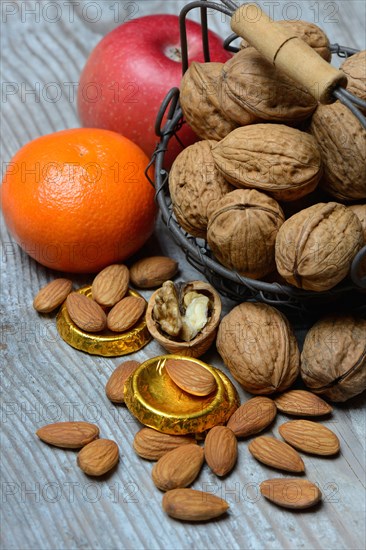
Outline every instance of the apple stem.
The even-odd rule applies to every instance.
[[[174,46],[167,46],[164,51],[165,55],[170,59],[176,62],[181,62],[182,60],[181,50],[180,47]]]

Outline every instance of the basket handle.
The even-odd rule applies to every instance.
[[[257,4],[247,3],[239,7],[234,13],[231,19],[231,28],[238,35],[244,38],[253,46],[269,61],[300,85],[307,89],[319,103],[327,104],[334,102],[336,98],[331,94],[337,86],[345,87],[347,83],[347,77],[343,72],[333,67],[322,58],[306,43],[290,31],[285,30],[264,13]]]

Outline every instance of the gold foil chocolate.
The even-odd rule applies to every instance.
[[[230,417],[240,404],[237,392],[230,380],[219,370],[197,359],[178,355],[163,355],[145,361],[127,380],[125,386],[125,403],[133,415],[144,425],[169,434],[178,434],[201,433],[216,425],[225,423]],[[164,364],[167,359],[180,359],[193,362],[209,370],[216,380],[216,389],[210,394],[206,396],[195,396],[186,392],[178,387],[167,374]]]
[[[64,341],[68,343],[72,347],[90,354],[104,356],[120,356],[132,353],[137,351],[146,345],[152,339],[146,325],[145,314],[141,319],[134,327],[122,333],[116,333],[106,329],[99,333],[89,333],[84,331],[75,325],[68,314],[65,303],[64,302],[57,316],[56,321],[57,330]],[[76,291],[91,298],[91,286],[86,286]],[[129,289],[126,295],[143,298],[140,294],[135,291]]]

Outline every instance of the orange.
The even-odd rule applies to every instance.
[[[4,217],[10,232],[21,247],[33,258],[43,265],[57,270],[73,272],[95,272],[110,264],[123,261],[141,247],[153,231],[156,212],[153,188],[144,174],[149,159],[137,145],[119,134],[107,130],[82,128],[61,131],[35,139],[21,148],[8,165],[2,184],[2,200]]]

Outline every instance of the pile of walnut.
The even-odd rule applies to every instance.
[[[366,132],[351,111],[338,101],[331,105],[318,105],[313,97],[263,58],[256,49],[243,43],[241,50],[225,63],[192,63],[181,81],[180,102],[186,120],[202,140],[182,151],[173,164],[169,178],[169,187],[174,213],[181,227],[195,237],[206,239],[217,260],[227,268],[253,279],[279,280],[307,290],[325,291],[335,286],[348,275],[353,258],[366,243]],[[365,50],[344,61],[341,68],[347,74],[349,91],[366,100]],[[331,57],[328,38],[316,25],[300,21],[288,23],[284,20],[283,25],[291,25],[294,31],[328,61]],[[350,205],[354,200],[364,203]]]

